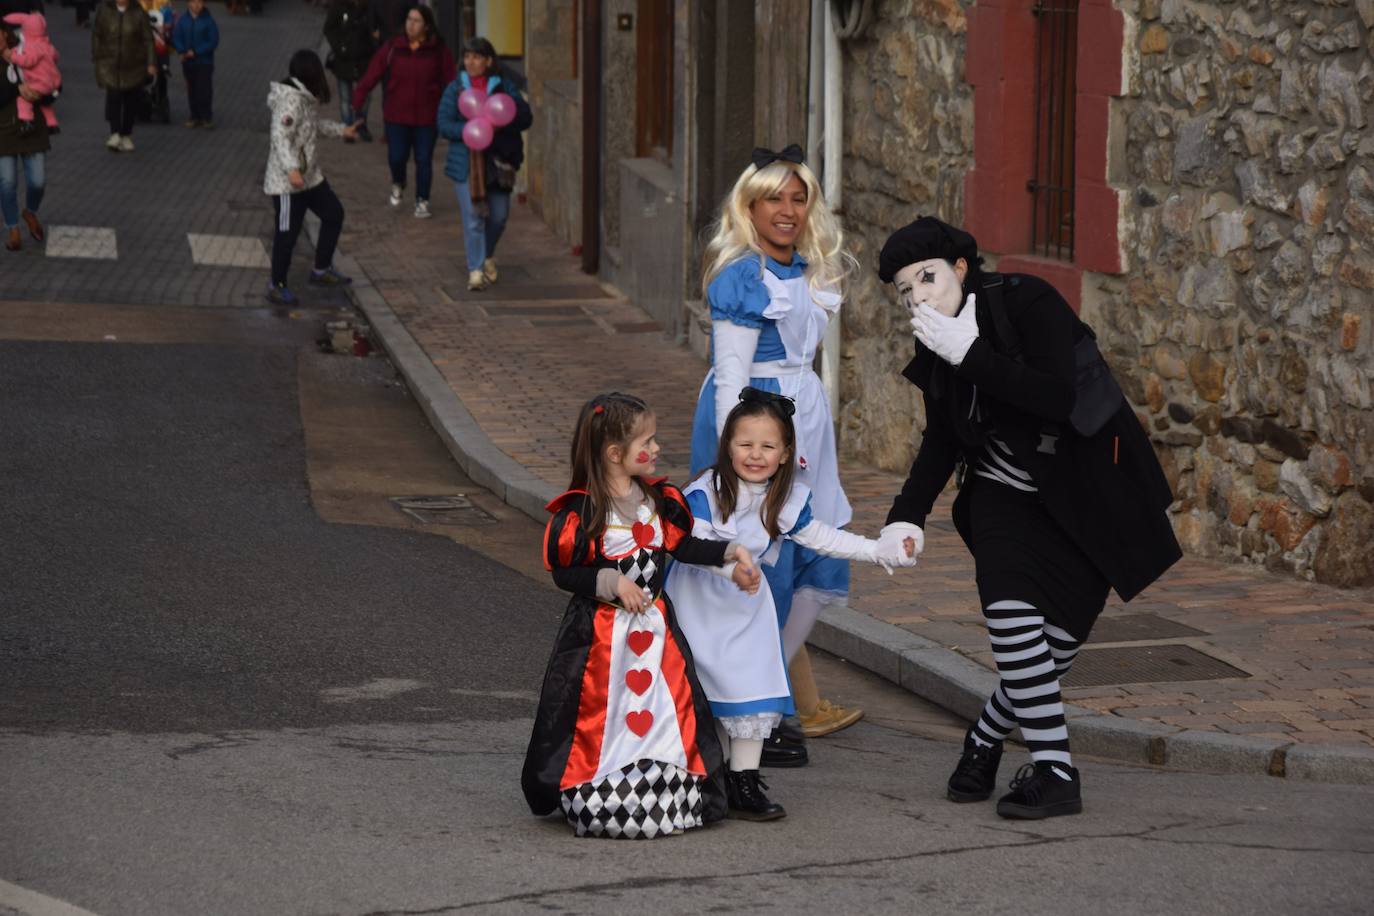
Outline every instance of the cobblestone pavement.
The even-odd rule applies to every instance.
[[[75,27],[73,10],[53,5],[48,26],[61,57],[65,88],[58,107],[62,127],[47,158],[47,193],[39,214],[50,232],[45,246],[26,235],[20,253],[0,252],[0,295],[12,300],[131,304],[260,307],[267,280],[273,221],[270,199],[261,192],[267,150],[268,113],[265,104],[268,82],[282,77],[293,50],[317,44],[324,13],[295,1],[276,0],[261,18],[229,17],[220,3],[211,8],[223,33],[216,60],[213,132],[182,127],[188,113],[179,63],[174,61],[170,87],[171,125],[139,122],[132,133],[136,151],[118,155],[105,149],[104,93],[94,83],[89,31]],[[309,289],[297,282],[306,305],[346,305],[346,294]],[[295,253],[292,275],[300,278],[311,264],[312,247],[303,234]]]
[[[540,478],[562,487],[566,482],[566,454],[577,407],[598,390],[636,391],[656,408],[665,461],[660,467],[675,480],[685,479],[692,411],[705,364],[684,348],[667,340],[643,311],[578,271],[578,262],[526,206],[516,206],[498,255],[503,280],[480,294],[466,291],[458,213],[449,180],[436,176],[433,221],[414,221],[407,206],[393,211],[385,204],[388,182],[381,148],[353,147],[331,151],[330,173],[351,211],[342,246],[357,260],[493,442]],[[1081,706],[1131,719],[1302,743],[1374,746],[1374,591],[1340,591],[1247,568],[1188,559],[1131,604],[1111,603],[1067,684],[1066,697]],[[889,578],[878,569],[856,564],[851,608],[904,628],[992,667],[974,589],[972,561],[953,530],[948,493],[931,520],[926,552],[918,569]],[[901,481],[900,476],[849,462],[841,469],[861,533],[875,534]]]

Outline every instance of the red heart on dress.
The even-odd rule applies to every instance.
[[[643,548],[649,545],[653,539],[654,533],[654,528],[652,524],[636,521],[632,526],[631,533],[637,547]]]
[[[642,738],[648,731],[652,725],[654,716],[648,710],[641,710],[628,713],[626,717],[626,723],[630,730],[638,736]]]
[[[627,637],[627,642],[629,646],[636,655],[643,655],[653,643],[654,639],[654,634],[650,631],[631,631]]]
[[[651,685],[653,677],[652,672],[646,669],[633,669],[626,672],[625,679],[626,685],[637,695],[643,695]]]

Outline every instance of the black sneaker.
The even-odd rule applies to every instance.
[[[1079,774],[1077,769],[1064,764],[1048,761],[1039,761],[1021,766],[1009,785],[1010,791],[997,802],[997,812],[1001,817],[1020,819],[1039,819],[1056,816],[1079,814],[1082,810]],[[1057,773],[1066,773],[1070,778],[1066,779]]]
[[[769,800],[763,790],[768,787],[761,777],[758,770],[728,771],[726,777],[728,807],[728,817],[738,819],[753,821],[768,821],[786,817],[785,809],[780,805]]]
[[[761,760],[761,766],[780,768],[793,768],[807,765],[809,758],[804,739],[799,734],[794,738],[780,725],[773,730],[764,743]]]
[[[987,746],[977,744],[970,735],[966,735],[962,755],[947,785],[947,799],[959,803],[977,802],[989,798],[996,785],[996,778],[1003,750],[1002,744]]]

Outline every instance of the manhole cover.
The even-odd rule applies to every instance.
[[[1139,683],[1174,682],[1249,677],[1248,673],[1186,645],[1157,645],[1149,646],[1093,649],[1088,647],[1079,653],[1069,673],[1063,680],[1064,687],[1083,687]]]
[[[1091,633],[1091,643],[1108,643],[1168,639],[1206,635],[1206,632],[1153,614],[1126,614],[1100,616]]]
[[[494,516],[477,506],[463,494],[435,496],[407,496],[390,498],[391,503],[404,514],[423,524],[454,525],[471,525],[494,524],[497,520]]]

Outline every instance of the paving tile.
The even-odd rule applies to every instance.
[[[116,260],[118,256],[116,230],[108,227],[49,225],[44,251],[49,258],[75,258]]]
[[[264,269],[270,270],[271,264],[266,245],[261,239],[249,236],[240,236],[188,233],[187,238],[190,246],[192,263],[199,265]]]

